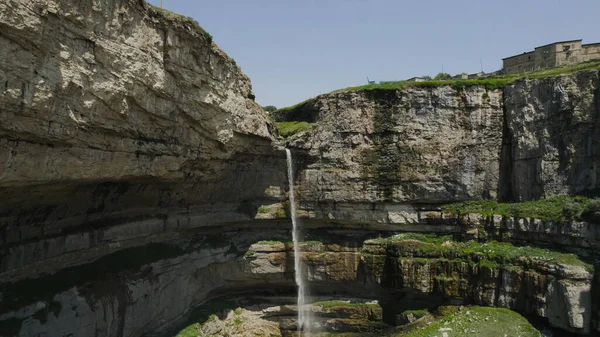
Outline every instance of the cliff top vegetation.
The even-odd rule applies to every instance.
[[[592,222],[600,222],[600,199],[589,199],[583,196],[555,196],[549,198],[518,203],[499,203],[494,200],[477,200],[454,203],[442,206],[442,210],[447,213],[460,216],[471,213],[477,213],[485,216],[498,215],[510,217],[541,219],[543,221],[551,221],[557,223],[564,223],[574,220],[580,220]]]
[[[456,259],[489,268],[498,268],[513,269],[521,267],[527,267],[533,260],[553,264],[579,266],[584,267],[588,272],[593,272],[594,266],[579,259],[576,255],[547,249],[529,246],[516,246],[507,242],[488,241],[482,243],[474,241],[464,242],[453,241],[452,236],[448,235],[425,234],[419,233],[403,233],[390,237],[370,240],[375,243],[389,244],[398,248],[401,261],[408,258],[420,263],[426,263],[428,258]],[[369,255],[377,251],[368,244],[363,246],[362,255]]]
[[[511,74],[470,79],[434,79],[421,82],[409,81],[397,81],[381,83],[379,84],[375,83],[361,86],[349,87],[332,91],[329,94],[341,93],[355,91],[382,90],[397,90],[409,87],[433,87],[449,85],[458,89],[473,86],[483,86],[490,90],[500,89],[521,79],[539,79],[588,70],[600,70],[600,60],[595,60],[572,65],[552,68],[548,68],[536,71],[517,74]],[[278,113],[294,109],[303,105],[315,99],[316,98],[310,98],[306,100],[291,106],[278,109]]]
[[[200,26],[198,22],[192,18],[172,12],[163,8],[157,7],[147,2],[148,8],[148,13],[150,17],[158,19],[162,21],[166,21],[173,22],[180,25],[189,26],[193,27],[196,30],[211,44],[213,40],[213,36]]]

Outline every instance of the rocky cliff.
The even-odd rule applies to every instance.
[[[600,83],[598,71],[589,71],[538,80],[520,81],[504,89],[506,125],[507,134],[505,138],[506,149],[505,168],[505,179],[499,188],[507,198],[517,201],[537,199],[558,194],[571,194],[596,191],[600,188],[600,104]]]
[[[253,98],[250,82],[231,58],[223,53],[194,21],[153,7],[142,1],[75,2],[66,1],[4,1],[0,6],[0,78],[2,94],[0,98],[0,196],[0,240],[4,254],[19,251],[19,257],[1,261],[1,272],[75,251],[95,249],[99,251],[85,259],[114,251],[107,244],[180,228],[215,224],[225,220],[246,219],[261,200],[279,200],[283,196],[279,187],[285,181],[284,156],[272,146],[272,124]],[[77,262],[69,258],[59,263],[68,265]],[[53,266],[45,261],[44,268]]]
[[[544,78],[532,79],[525,78],[499,89],[485,83],[478,85],[415,85],[397,89],[351,90],[322,95],[289,109],[280,110],[274,117],[277,121],[301,121],[310,123],[310,127],[288,137],[285,142],[303,156],[303,169],[298,179],[302,217],[335,223],[380,223],[382,228],[395,228],[399,230],[454,231],[530,243],[559,245],[567,249],[587,248],[587,253],[597,257],[599,233],[597,224],[572,221],[565,223],[516,216],[512,217],[472,215],[458,219],[439,211],[438,205],[459,200],[490,199],[505,201],[525,201],[567,194],[597,195],[599,187],[600,145],[600,73],[597,69]],[[459,226],[453,229],[446,226],[454,224]]]
[[[559,194],[571,194],[597,190],[600,185],[599,175],[600,153],[597,146],[600,132],[600,80],[598,71],[587,71],[572,74],[535,80],[523,79],[503,89],[488,89],[486,85],[460,86],[416,86],[393,90],[373,90],[351,91],[322,95],[303,104],[275,115],[276,120],[304,121],[313,123],[311,129],[291,136],[286,143],[306,152],[310,159],[300,179],[304,203],[360,203],[385,202],[410,203],[440,203],[464,199],[495,198],[512,201],[532,200]]]
[[[291,238],[286,201],[287,180],[284,153],[274,125],[254,100],[249,79],[195,21],[151,6],[141,0],[82,1],[60,0],[10,0],[0,3],[0,279],[0,336],[140,336],[165,334],[213,298],[261,293],[271,297],[294,295],[291,245],[282,243]],[[523,80],[502,89],[483,86],[418,86],[395,90],[341,92],[321,96],[274,118],[311,122],[312,128],[284,140],[294,153],[301,221],[309,240],[315,232],[321,243],[303,243],[303,257],[312,286],[326,297],[349,296],[380,300],[382,312],[357,308],[362,324],[394,324],[402,299],[438,305],[464,303],[502,306],[543,318],[553,326],[584,335],[596,327],[600,312],[589,299],[598,299],[598,276],[577,264],[536,261],[482,264],[478,258],[410,251],[407,243],[367,240],[407,231],[451,233],[455,239],[507,239],[532,244],[549,244],[574,249],[587,261],[593,261],[600,248],[600,231],[594,222],[559,223],[522,217],[447,214],[438,209],[442,203],[471,199],[529,200],[562,193],[592,192],[599,187],[600,81],[596,70],[537,80]],[[294,323],[287,313],[262,313],[278,323],[281,331],[294,329]],[[345,316],[328,325],[352,329]]]
[[[489,91],[481,87],[474,87],[458,90],[448,86],[431,88],[409,88],[402,90],[349,92],[320,96],[294,111],[288,118],[295,118],[294,113],[300,115],[306,110],[314,110],[314,127],[309,131],[294,136],[288,141],[289,145],[306,151],[313,161],[303,171],[300,180],[302,188],[302,201],[307,202],[438,202],[496,196],[502,137],[502,91]]]
[[[155,282],[139,277],[138,282],[150,282],[158,291],[149,300],[157,302],[156,312],[134,309],[130,300],[136,298],[112,272],[134,271],[136,266],[182,254],[166,244],[192,228],[250,219],[261,202],[282,200],[285,181],[285,155],[273,145],[273,125],[253,99],[250,82],[235,63],[212,42],[212,38],[191,19],[157,9],[140,0],[78,2],[74,1],[10,1],[0,3],[0,212],[0,316],[2,336],[22,335],[135,336],[164,328],[170,320],[180,317],[190,309],[177,295],[186,293],[172,281]],[[107,282],[103,290],[88,298],[81,286],[96,278]],[[24,320],[37,312],[39,321]],[[174,307],[166,303],[163,296],[171,296]],[[50,309],[58,321],[45,318]],[[170,277],[176,281],[179,268],[175,268]],[[104,273],[113,275],[114,279],[103,278]],[[186,263],[174,262],[184,269]]]
[[[216,228],[210,231],[181,233],[167,241],[118,251],[89,264],[64,269],[54,274],[2,285],[3,312],[0,316],[0,330],[3,336],[69,335],[86,336],[135,336],[163,334],[192,314],[195,307],[222,296],[273,297],[294,294],[293,277],[293,245],[284,241],[291,234],[286,230],[269,228]],[[340,321],[331,320],[327,313],[316,311],[314,322],[329,321],[321,327],[332,332],[344,325],[347,331],[388,328],[403,323],[402,313],[408,310],[434,310],[437,306],[447,304],[473,304],[504,307],[534,316],[546,318],[552,326],[579,333],[589,333],[592,317],[592,274],[587,265],[572,255],[554,253],[536,249],[521,257],[506,252],[528,250],[505,244],[490,246],[472,242],[468,244],[454,242],[451,237],[414,235],[385,239],[365,240],[373,233],[350,230],[318,230],[308,232],[314,240],[301,243],[302,259],[313,298],[361,298],[365,301],[378,301],[381,307],[379,314],[351,311],[335,315]],[[294,330],[293,316],[296,309],[291,307],[286,311],[262,311],[276,323],[275,331]],[[495,256],[492,249],[500,249]],[[351,317],[355,322],[343,320]]]

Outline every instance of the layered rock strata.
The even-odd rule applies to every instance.
[[[285,165],[283,152],[272,145],[272,125],[263,111],[253,100],[250,82],[233,60],[222,52],[193,20],[153,7],[141,0],[88,2],[11,0],[0,3],[0,201],[0,279],[11,279],[15,272],[31,276],[36,272],[50,272],[111,253],[120,249],[164,239],[156,238],[181,229],[251,219],[261,202],[282,200],[285,183]]]
[[[52,275],[1,284],[2,306],[0,325],[3,336],[36,336],[44,333],[54,336],[74,335],[81,336],[138,336],[163,334],[186,319],[198,305],[222,296],[293,295],[295,291],[293,276],[293,246],[273,239],[289,237],[289,231],[269,231],[250,229],[225,231],[215,229],[212,233],[188,231],[169,241],[120,251],[106,256],[92,263],[64,269]],[[380,239],[363,241],[376,233],[358,235],[352,231],[330,233],[321,230],[314,233],[315,237],[323,237],[323,241],[307,241],[301,244],[303,262],[313,298],[355,297],[357,293],[366,299],[379,300],[382,309],[381,316],[361,316],[365,329],[399,324],[398,315],[403,311],[413,309],[432,309],[443,304],[474,304],[506,307],[522,313],[545,318],[553,326],[579,333],[588,333],[591,327],[591,299],[592,275],[576,259],[571,263],[558,263],[551,260],[526,258],[508,263],[487,264],[472,257],[466,258],[426,249],[432,244],[411,240],[388,241]],[[282,330],[293,330],[293,317],[274,313]],[[353,331],[360,328],[342,320],[329,323]]]
[[[0,3],[0,257],[0,336],[139,336],[163,333],[210,299],[226,295],[262,292],[294,294],[290,245],[255,244],[258,240],[291,238],[284,203],[287,183],[284,152],[275,142],[273,125],[254,100],[249,79],[194,21],[153,7],[140,0],[77,2],[65,0],[8,0]],[[325,228],[330,236],[348,235],[332,243],[305,243],[303,256],[312,287],[327,296],[338,293],[401,301],[382,305],[383,320],[396,324],[389,308],[409,298],[411,303],[474,303],[503,306],[548,319],[553,326],[585,334],[600,317],[600,308],[591,309],[589,298],[598,303],[598,276],[593,283],[589,272],[534,260],[519,268],[491,267],[446,256],[420,255],[399,245],[363,241],[392,232],[411,231],[444,232],[467,238],[498,238],[578,247],[588,258],[598,251],[599,233],[596,224],[574,222],[563,225],[528,219],[469,216],[458,218],[439,212],[440,203],[477,198],[528,200],[560,193],[589,192],[599,188],[599,76],[596,70],[537,80],[523,80],[505,88],[489,90],[484,87],[412,87],[395,91],[362,91],[325,95],[289,111],[281,118],[314,122],[312,129],[287,139],[294,150],[304,228]]]
[[[288,145],[306,151],[311,163],[301,172],[300,183],[303,203],[368,202],[438,202],[496,196],[498,181],[500,148],[502,141],[502,96],[499,90],[489,91],[481,87],[474,87],[458,90],[448,86],[431,88],[407,88],[403,90],[349,92],[320,96],[300,107],[288,118],[303,118],[304,109],[312,113],[313,128],[288,140]]]
[[[570,194],[596,191],[599,187],[600,144],[600,77],[598,71],[583,71],[571,74],[534,80],[524,79],[502,89],[487,89],[484,84],[463,87],[445,86],[412,86],[396,90],[361,90],[321,95],[298,106],[275,115],[275,120],[312,122],[312,128],[291,136],[286,142],[306,154],[306,166],[299,179],[303,187],[301,199],[306,209],[331,208],[337,203],[367,203],[380,202],[413,203],[439,203],[478,198],[497,198],[510,201],[532,200],[559,194]]]

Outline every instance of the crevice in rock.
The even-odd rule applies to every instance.
[[[506,102],[503,91],[502,96],[503,103],[502,106],[503,112],[502,116],[503,120],[502,133],[502,143],[500,157],[500,166],[498,192],[498,201],[503,202],[509,202],[514,201],[514,196],[512,188],[513,160],[513,136],[508,124]]]

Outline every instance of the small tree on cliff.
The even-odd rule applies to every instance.
[[[264,110],[270,113],[271,113],[277,110],[278,109],[274,106],[272,105],[269,105],[262,107],[263,109]]]
[[[451,79],[451,75],[447,73],[441,72],[434,77],[434,80],[447,80]]]

